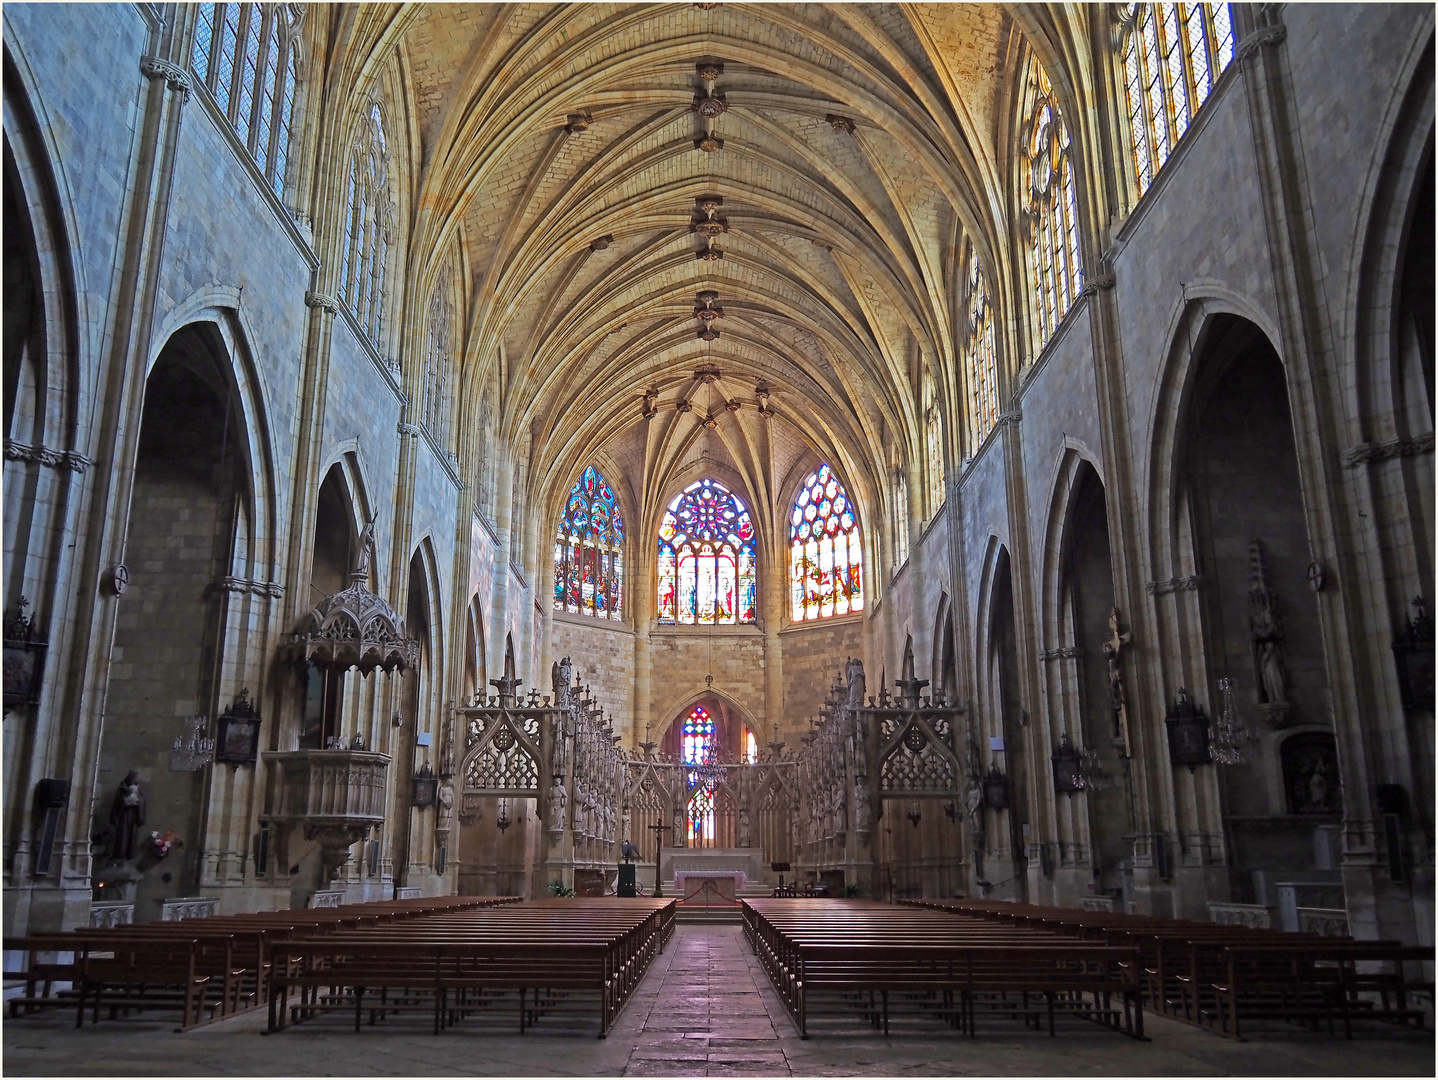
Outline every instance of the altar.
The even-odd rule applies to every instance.
[[[673,882],[680,898],[697,889],[707,894],[717,893],[731,900],[735,899],[746,886],[762,884],[765,872],[762,849],[756,848],[665,848],[661,850],[660,875],[663,880]]]

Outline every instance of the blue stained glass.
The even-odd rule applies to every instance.
[[[852,503],[842,483],[827,464],[823,464],[805,480],[790,515],[791,567],[791,612],[794,622],[862,611],[863,597],[860,585],[861,543]]]
[[[624,538],[623,521],[614,494],[600,473],[589,465],[566,497],[564,516],[559,523],[555,554],[556,570],[555,609],[616,620],[622,617],[622,547]]]

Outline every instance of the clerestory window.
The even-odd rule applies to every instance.
[[[1031,61],[1029,76],[1029,111],[1022,157],[1022,188],[1031,288],[1035,356],[1042,349],[1079,295],[1083,284],[1078,242],[1077,204],[1070,134],[1062,116],[1054,90],[1037,58]]]
[[[1234,58],[1234,34],[1229,4],[1131,3],[1119,6],[1119,51],[1122,61],[1129,118],[1129,136],[1140,196],[1147,189],[1211,91],[1216,79]]]
[[[347,177],[340,278],[341,299],[353,314],[373,344],[380,347],[393,209],[390,202],[388,156],[383,113],[378,101],[371,101],[355,137]]]
[[[807,477],[790,512],[791,560],[791,613],[794,621],[810,620],[862,611],[864,606],[861,539],[855,511],[845,488],[828,464],[823,464]]]
[[[278,198],[283,194],[290,149],[298,67],[296,45],[304,10],[302,4],[202,3],[198,5],[196,33],[191,54],[191,68],[208,89]]]
[[[558,611],[616,620],[622,618],[624,587],[623,543],[624,525],[614,494],[600,473],[589,465],[569,493],[555,543],[554,608]]]

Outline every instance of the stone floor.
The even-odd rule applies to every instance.
[[[1435,1075],[1433,1034],[1371,1028],[1355,1041],[1280,1026],[1242,1044],[1152,1016],[1145,1018],[1151,1041],[1137,1042],[1078,1020],[1070,1020],[1054,1038],[1018,1027],[967,1038],[937,1026],[888,1038],[855,1028],[802,1041],[736,926],[683,925],[627,1005],[607,1039],[596,1040],[597,1023],[584,1031],[520,1034],[480,1032],[466,1022],[436,1038],[422,1016],[400,1017],[356,1034],[339,1015],[320,1019],[265,1036],[263,1009],[181,1035],[158,1021],[127,1019],[77,1029],[56,1013],[44,1019],[6,1020],[3,1031],[4,1075],[310,1075],[317,1076],[446,1075],[720,1076],[970,1075]]]

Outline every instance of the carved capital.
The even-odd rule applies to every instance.
[[[58,469],[65,469],[81,475],[93,462],[82,454],[75,451],[60,451],[41,446],[31,446],[6,439],[4,445],[4,455],[6,459]]]
[[[1081,650],[1076,646],[1047,650],[1040,653],[1040,660],[1044,662],[1049,662],[1061,659],[1073,659],[1081,656]]]
[[[1091,276],[1082,287],[1081,295],[1087,296],[1092,295],[1102,290],[1112,289],[1116,284],[1116,277],[1111,271]]]
[[[825,119],[835,131],[852,135],[855,133],[855,123],[853,119],[843,115],[830,113],[825,115]]]
[[[403,436],[406,435],[418,438],[421,434],[421,428],[417,424],[401,422],[397,426],[397,433]]]
[[[1360,465],[1406,457],[1410,457],[1433,452],[1434,446],[1434,437],[1431,433],[1411,438],[1401,438],[1380,442],[1367,442],[1354,446],[1343,452],[1342,460],[1345,468],[1355,468]]]
[[[218,590],[231,593],[249,593],[261,596],[267,596],[278,599],[284,595],[284,588],[280,583],[249,580],[227,575],[221,578],[215,585]]]
[[[163,78],[171,89],[182,93],[184,100],[188,99],[191,89],[190,77],[182,67],[157,56],[145,55],[140,58],[140,69],[145,76],[151,80]]]
[[[1022,419],[1022,410],[1013,410],[999,414],[996,422],[1000,425],[1018,424]]]
[[[1235,58],[1239,63],[1243,63],[1266,47],[1278,45],[1286,39],[1286,27],[1282,24],[1273,24],[1258,29],[1243,38],[1236,49]]]
[[[337,314],[339,309],[339,301],[335,298],[324,294],[306,290],[305,297],[305,303],[307,307],[320,309],[332,315]]]
[[[1146,590],[1150,595],[1159,596],[1181,591],[1196,591],[1200,586],[1202,579],[1199,574],[1173,578],[1163,581],[1151,581],[1147,583]]]

